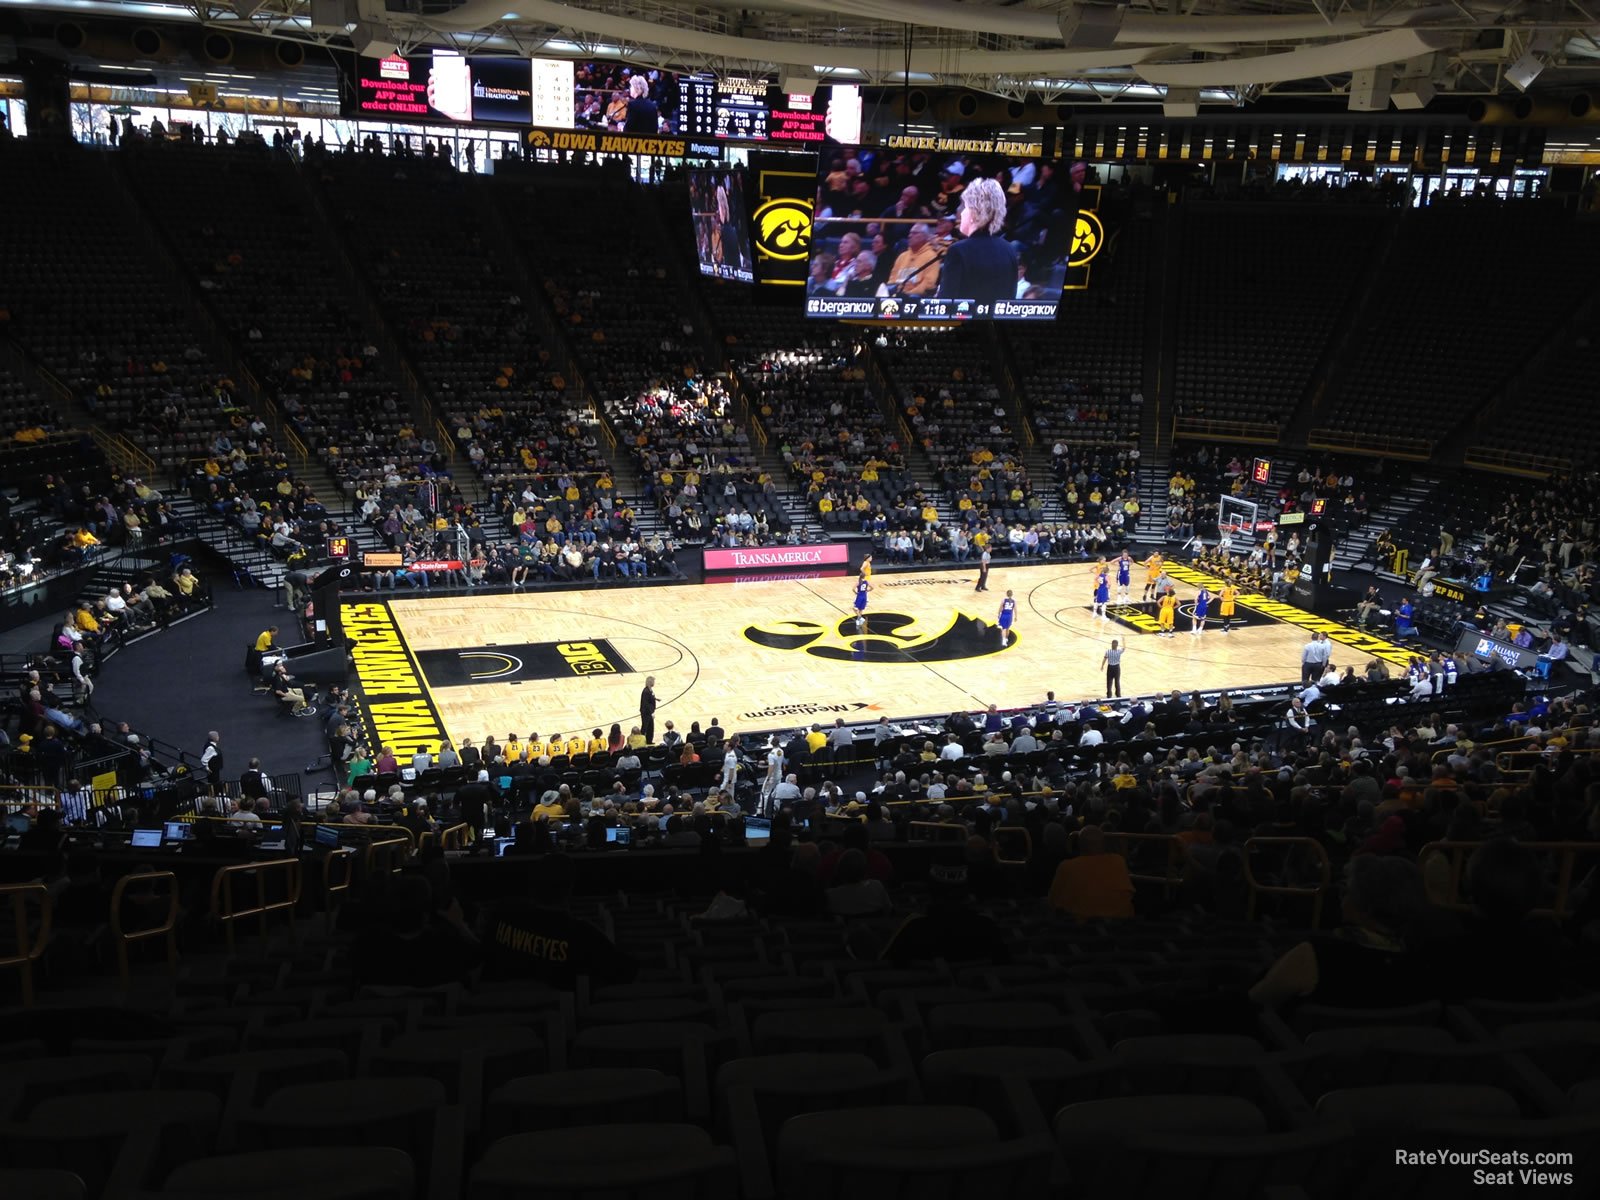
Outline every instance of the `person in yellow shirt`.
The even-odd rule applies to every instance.
[[[576,732],[563,742],[563,752],[569,756],[587,753],[588,741],[581,733]]]
[[[1161,596],[1159,604],[1158,623],[1160,630],[1159,636],[1170,637],[1174,636],[1175,615],[1177,606],[1177,597],[1171,589]]]
[[[597,728],[592,731],[588,746],[588,753],[594,755],[607,753],[609,744],[603,730]]]
[[[277,626],[271,626],[259,634],[255,642],[254,648],[257,653],[266,653],[274,648],[274,639],[279,630]]]
[[[922,508],[920,516],[923,521],[925,530],[929,529],[938,524],[938,514],[936,506],[930,501]]]
[[[819,726],[814,725],[808,733],[806,739],[809,754],[816,755],[827,745],[828,738]]]
[[[565,811],[560,801],[559,793],[552,790],[544,792],[540,801],[533,809],[531,815],[532,820],[537,821],[542,819],[553,821],[560,820],[564,815]]]
[[[1050,907],[1081,920],[1104,919],[1132,919],[1134,888],[1125,859],[1119,854],[1107,852],[1103,832],[1098,826],[1089,825],[1078,834],[1078,854],[1061,862],[1053,878],[1048,897]]]
[[[1218,593],[1218,614],[1221,619],[1223,633],[1229,633],[1235,614],[1235,603],[1240,590],[1230,582],[1225,582]]]
[[[522,761],[523,748],[515,732],[511,732],[508,736],[503,748],[505,760],[508,765]]]
[[[1147,573],[1147,579],[1142,598],[1142,602],[1148,602],[1154,598],[1156,594],[1158,581],[1162,573],[1163,565],[1163,557],[1159,551],[1151,554],[1144,563]]]

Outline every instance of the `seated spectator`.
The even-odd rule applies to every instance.
[[[1350,860],[1342,911],[1344,923],[1335,934],[1315,936],[1285,952],[1250,990],[1251,1000],[1272,1008],[1299,1001],[1351,1008],[1390,1008],[1414,1003],[1437,996],[1438,984],[1418,955],[1409,954],[1404,934],[1426,904],[1421,872],[1410,859],[1371,853]]]
[[[1124,857],[1106,850],[1104,834],[1100,827],[1091,825],[1079,832],[1078,853],[1060,864],[1051,885],[1049,899],[1051,907],[1082,920],[1110,918],[1125,919],[1134,917],[1133,901],[1134,889]]]
[[[834,870],[834,885],[827,889],[827,909],[835,915],[848,916],[884,915],[892,910],[892,901],[882,882],[867,876],[867,856],[860,849],[849,849],[841,855]]]
[[[480,957],[477,942],[463,920],[459,902],[453,898],[444,913],[435,913],[433,888],[422,875],[406,875],[397,879],[386,903],[386,920],[368,927],[357,938],[350,951],[350,965],[357,982],[366,986],[429,988],[454,983],[465,983]]]
[[[572,991],[579,978],[588,978],[596,986],[630,982],[638,972],[638,963],[616,947],[600,930],[572,916],[567,910],[576,876],[572,859],[557,853],[540,859],[531,869],[532,885],[529,897],[502,900],[486,913],[481,934],[487,953],[486,979],[528,979]]]
[[[953,962],[988,961],[998,964],[1008,962],[1010,955],[998,924],[973,909],[967,885],[967,869],[962,864],[934,864],[929,871],[929,902],[926,912],[905,922],[893,936],[880,955],[884,960],[896,963],[944,961]]]

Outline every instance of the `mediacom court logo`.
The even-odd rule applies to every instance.
[[[758,207],[752,215],[755,242],[759,252],[774,259],[785,261],[804,259],[808,256],[812,226],[812,206],[811,201],[782,197],[769,200]]]

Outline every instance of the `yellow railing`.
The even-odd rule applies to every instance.
[[[352,848],[340,847],[321,855],[321,871],[322,889],[326,904],[327,917],[330,928],[336,919],[339,906],[353,883],[356,866],[356,854]]]
[[[14,928],[12,953],[0,959],[0,970],[14,968],[19,971],[22,1005],[27,1007],[32,1005],[34,998],[33,975],[34,963],[41,957],[50,939],[53,910],[52,898],[43,884],[33,882],[0,886],[0,895],[10,902]],[[37,929],[32,929],[32,914],[37,914]]]
[[[1489,445],[1475,445],[1468,448],[1464,457],[1464,465],[1472,468],[1536,478],[1548,478],[1553,475],[1565,475],[1571,471],[1572,459],[1564,457],[1505,449]]]
[[[254,916],[259,917],[263,941],[267,935],[267,918],[270,913],[281,911],[289,913],[289,929],[293,935],[293,912],[300,900],[302,879],[299,859],[285,858],[260,862],[239,864],[219,869],[213,880],[211,899],[212,916],[225,928],[228,949],[231,954],[235,948],[234,926],[239,920]],[[235,903],[234,882],[247,876],[255,886],[254,903],[240,909]],[[281,879],[283,884],[282,897],[269,900],[266,885],[270,879]]]
[[[110,908],[110,927],[116,946],[119,974],[125,984],[129,976],[129,948],[133,943],[159,937],[165,939],[168,970],[175,969],[178,955],[175,928],[179,907],[179,898],[176,875],[170,871],[151,871],[126,875],[119,879],[112,893]],[[158,925],[128,931],[124,926],[123,905],[129,886],[134,885],[163,885],[165,890],[166,911]]]
[[[1237,442],[1275,444],[1280,440],[1281,427],[1270,423],[1197,417],[1178,414],[1172,419],[1171,434],[1174,441],[1181,437],[1206,438],[1218,438]]]
[[[284,424],[279,427],[282,436],[299,468],[303,472],[308,465],[310,457],[308,449],[300,438],[289,425]]]
[[[1307,439],[1308,448],[1350,453],[1425,461],[1431,457],[1433,443],[1427,439],[1411,437],[1348,432],[1325,428],[1312,428]]]
[[[1502,752],[1495,756],[1495,765],[1506,782],[1525,781],[1533,776],[1536,767],[1540,761],[1548,761],[1552,757],[1541,749],[1526,749]],[[1579,756],[1593,756],[1600,755],[1600,750],[1590,748],[1570,749],[1571,754]],[[1516,765],[1526,760],[1527,766]]]
[[[1506,746],[1526,747],[1532,739],[1527,736],[1518,737],[1473,744],[1472,750],[1490,749],[1495,747]],[[1458,752],[1458,747],[1453,745],[1433,752],[1430,761],[1434,764],[1443,762],[1450,756]]]
[[[440,847],[446,851],[465,849],[470,826],[463,822],[444,829],[439,835]]]
[[[1568,904],[1577,861],[1580,856],[1600,853],[1600,843],[1582,842],[1519,842],[1521,847],[1538,855],[1548,854],[1554,857],[1556,869],[1555,893],[1550,906],[1531,910],[1531,915],[1564,920],[1568,915]],[[1471,907],[1462,900],[1460,889],[1464,872],[1471,855],[1487,842],[1439,842],[1425,844],[1417,859],[1424,866],[1432,855],[1445,855],[1449,868],[1448,884],[1444,897],[1436,902],[1444,906],[1467,912]]]
[[[1171,897],[1181,885],[1185,852],[1182,842],[1173,835],[1114,832],[1107,832],[1104,836],[1107,850],[1121,855],[1129,864],[1129,878],[1135,883],[1155,884],[1161,886],[1165,895]],[[1159,847],[1165,850],[1164,871],[1159,875],[1133,869],[1138,853],[1141,847]]]
[[[371,840],[366,844],[363,862],[368,879],[379,873],[397,874],[402,871],[415,846],[414,839],[407,830],[407,836]]]
[[[125,473],[141,477],[153,477],[156,473],[157,465],[154,459],[122,435],[106,429],[98,424],[90,427],[90,435],[107,459]]]
[[[436,417],[434,423],[439,447],[448,458],[454,460],[457,450],[457,445],[454,438],[443,420]]]
[[[1302,837],[1253,837],[1246,840],[1244,851],[1244,872],[1249,891],[1247,918],[1254,921],[1258,897],[1262,894],[1311,897],[1313,909],[1311,928],[1319,928],[1324,898],[1331,886],[1332,871],[1330,861],[1324,847],[1314,839]],[[1252,850],[1268,846],[1282,846],[1311,851],[1318,867],[1319,881],[1316,886],[1263,884],[1256,876],[1253,869]]]

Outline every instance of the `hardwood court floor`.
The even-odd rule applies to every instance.
[[[625,732],[638,722],[638,700],[646,674],[656,676],[657,733],[670,718],[680,729],[718,717],[729,730],[782,728],[841,715],[855,721],[1040,702],[1049,689],[1065,702],[1102,695],[1101,653],[1115,637],[1128,648],[1123,663],[1123,694],[1258,685],[1298,679],[1305,632],[1292,624],[1240,608],[1245,625],[1224,636],[1214,624],[1199,638],[1189,636],[1187,611],[1180,615],[1178,636],[1166,640],[1111,619],[1097,621],[1090,611],[1091,563],[994,568],[987,593],[974,593],[975,571],[948,570],[875,576],[865,633],[854,630],[854,578],[794,579],[631,590],[625,586],[581,592],[472,595],[392,600],[392,616],[420,669],[434,707],[451,738],[582,732],[620,722]],[[1335,664],[1363,664],[1377,641],[1335,633]],[[995,620],[1007,587],[1016,593],[1018,613],[1013,642],[1002,650]],[[1134,575],[1133,598],[1143,589],[1143,569]],[[1187,602],[1196,588],[1180,582],[1179,595]]]

